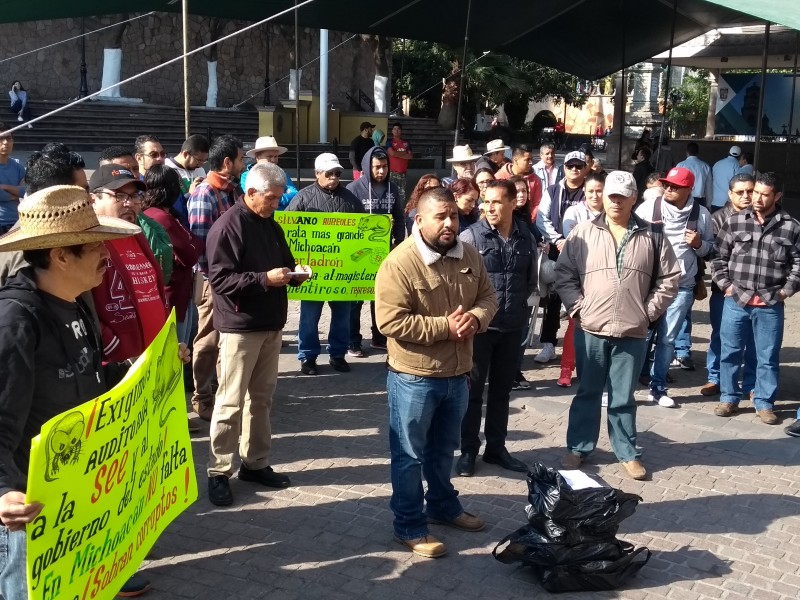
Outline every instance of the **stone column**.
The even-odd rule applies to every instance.
[[[720,76],[720,69],[710,69],[709,74],[710,87],[709,94],[709,101],[707,117],[705,139],[713,139],[715,129],[716,111],[717,101],[719,93],[719,85],[718,80]]]

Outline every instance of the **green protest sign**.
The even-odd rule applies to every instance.
[[[378,268],[390,249],[390,242],[392,222],[391,215],[338,213],[286,212],[274,213],[274,219],[283,228],[287,241],[298,264],[311,266],[313,275],[310,280],[298,287],[289,287],[289,299],[328,301],[374,300],[375,279]]]
[[[197,487],[186,417],[183,369],[179,356],[174,311],[163,329],[118,385],[104,395],[57,416],[43,425],[40,435],[32,440],[26,500],[44,504],[41,514],[27,526],[27,579],[30,600],[104,600],[113,598],[138,567],[164,529],[197,498]]]

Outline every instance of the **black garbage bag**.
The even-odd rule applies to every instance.
[[[620,523],[635,512],[636,507],[641,497],[608,487],[572,490],[558,472],[537,462],[530,469],[527,479],[529,491],[528,498],[530,504],[526,509],[528,520],[536,529],[554,541],[573,544],[612,538],[616,535]]]
[[[571,544],[554,542],[531,525],[526,525],[507,536],[494,548],[493,554],[497,560],[506,564],[519,563],[538,568],[553,567],[559,565],[579,564],[600,561],[617,561],[633,550],[633,545],[614,539],[583,543]],[[506,543],[506,547],[498,551]]]
[[[559,565],[541,570],[540,575],[542,586],[551,593],[616,590],[621,587],[632,577],[649,561],[651,554],[648,548],[642,547],[634,550],[632,545],[622,558],[615,560],[607,560],[595,561],[566,565]]]

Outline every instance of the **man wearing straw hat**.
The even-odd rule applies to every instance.
[[[482,168],[487,168],[491,169],[493,173],[497,173],[508,161],[506,157],[506,152],[512,149],[505,144],[502,139],[496,139],[488,142],[486,147],[486,151],[483,155],[477,162],[475,167],[476,171]]]
[[[6,600],[23,600],[27,598],[26,575],[26,524],[32,522],[43,508],[39,503],[27,503],[25,494],[31,440],[50,418],[106,392],[122,378],[127,368],[113,362],[103,366],[101,341],[89,308],[78,296],[102,283],[109,254],[104,242],[141,233],[139,227],[123,220],[96,214],[83,187],[60,185],[40,190],[20,202],[18,226],[0,238],[0,251],[22,251],[28,265],[11,278],[0,292],[0,361],[7,366],[0,395],[0,553],[0,592]],[[126,596],[140,595],[149,589],[149,583],[136,574],[123,588]]]
[[[472,178],[475,171],[475,163],[481,156],[474,153],[469,145],[459,145],[453,147],[453,156],[446,160],[452,165],[457,177],[446,177],[441,180],[444,188],[453,183],[457,178]]]
[[[257,164],[262,164],[269,163],[278,165],[278,157],[287,152],[287,148],[279,145],[274,137],[270,136],[261,136],[256,140],[255,147],[245,153],[247,157],[255,159],[257,161],[249,166],[242,172],[240,180],[240,186],[243,191],[246,191],[246,178],[251,168]],[[284,170],[283,172],[286,182],[284,192],[279,202],[277,210],[282,210],[286,208],[298,191]]]

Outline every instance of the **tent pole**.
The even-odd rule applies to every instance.
[[[664,132],[670,107],[669,106],[669,93],[671,80],[672,62],[672,57],[674,42],[677,14],[678,0],[674,0],[673,5],[673,15],[671,27],[671,34],[666,76],[664,94],[664,100],[661,123],[661,126],[654,164],[659,166],[660,155],[664,137]]]
[[[454,145],[458,145],[459,132],[460,128],[463,97],[464,82],[465,76],[470,23],[472,0],[468,0],[467,9],[464,42],[461,65],[461,71],[459,81],[459,94],[456,119],[454,139]]]
[[[800,30],[796,34],[796,44],[793,68],[793,79],[788,128],[786,159],[786,174],[788,175],[790,168],[791,147],[792,139],[792,134],[794,115],[794,106],[796,98],[796,89],[798,78],[798,56],[800,53]]]
[[[626,22],[623,16],[622,21],[622,33],[621,37],[622,43],[622,51],[621,55],[622,61],[622,66],[621,91],[617,89],[617,102],[621,101],[620,106],[615,109],[615,113],[620,115],[620,123],[614,122],[614,126],[618,133],[619,140],[618,145],[618,168],[622,169],[622,162],[625,124],[625,115],[627,106],[627,85],[626,56],[625,52],[626,44]],[[624,15],[625,4],[625,0],[620,0],[620,15]]]
[[[319,143],[327,143],[328,125],[328,82],[329,68],[328,57],[329,33],[327,29],[320,29],[320,89],[319,94],[320,112],[319,116],[320,120]]]
[[[300,113],[299,108],[300,104],[300,87],[299,54],[299,28],[297,0],[294,0],[295,9],[294,12],[294,38],[295,46],[294,50],[295,84],[295,113],[294,126],[296,158],[296,187],[300,190],[300,130],[299,119]]]
[[[767,67],[768,63],[769,47],[770,23],[766,21],[765,30],[765,36],[760,85],[758,108],[757,114],[756,133],[754,151],[754,168],[757,172],[760,155],[761,138],[763,129],[763,117]]]
[[[189,87],[188,44],[188,0],[182,0],[182,25],[183,47],[183,74],[184,108],[184,121],[185,139],[189,137],[190,133],[190,96]]]

